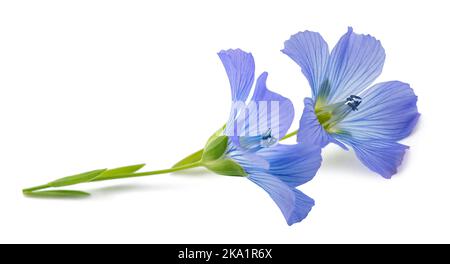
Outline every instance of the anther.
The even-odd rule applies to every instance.
[[[357,111],[358,109],[357,107],[361,104],[362,100],[362,98],[358,96],[354,95],[350,95],[346,100],[345,104],[349,106],[353,111]]]
[[[264,147],[268,147],[276,143],[277,141],[278,140],[274,137],[273,137],[271,133],[272,133],[271,129],[269,128],[261,137],[261,145]]]

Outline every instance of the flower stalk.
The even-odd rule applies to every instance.
[[[67,191],[61,190],[57,192],[53,191],[40,191],[45,189],[65,186],[69,186],[78,184],[82,183],[104,181],[118,179],[139,177],[155,175],[165,174],[189,169],[197,167],[204,166],[203,161],[195,162],[174,168],[144,172],[136,172],[126,173],[123,168],[139,167],[140,169],[145,164],[131,166],[108,170],[97,170],[92,172],[84,173],[76,175],[63,178],[46,184],[24,189],[23,190],[23,194],[28,196],[32,196],[36,195],[41,196],[55,196],[55,194],[59,196],[72,196],[72,194],[80,194],[83,192],[73,191]],[[115,173],[114,170],[115,170],[120,173]],[[84,194],[89,195],[88,192]],[[91,177],[86,177],[88,175]]]

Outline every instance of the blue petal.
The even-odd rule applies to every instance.
[[[385,178],[391,178],[391,176],[397,172],[397,168],[401,165],[405,152],[409,147],[396,142],[380,140],[360,140],[349,138],[347,138],[345,142],[351,145],[360,161],[366,166],[373,171],[379,174]]]
[[[300,120],[299,131],[297,135],[297,142],[308,144],[317,145],[323,147],[327,145],[331,142],[336,144],[347,150],[346,146],[337,140],[336,140],[325,131],[322,126],[319,122],[315,113],[313,100],[310,98],[304,98],[304,105],[305,105],[302,116]]]
[[[268,73],[264,71],[257,80],[255,90],[251,101],[254,102],[258,105],[258,110],[259,114],[255,112],[255,107],[253,112],[250,112],[250,115],[258,115],[260,122],[263,118],[269,125],[272,136],[278,139],[282,138],[288,131],[293,121],[295,112],[292,102],[287,98],[277,93],[271,91],[267,89],[266,82]],[[253,133],[259,135],[263,134],[268,130],[265,128],[261,128],[258,124],[250,123],[248,128],[251,136]],[[267,109],[263,109],[264,103],[267,103]]]
[[[233,146],[232,143],[230,144],[226,156],[236,162],[248,173],[252,173],[263,172],[268,170],[270,166],[269,162],[260,156],[238,147]]]
[[[321,164],[322,159],[321,156],[321,150],[320,146],[300,144],[290,145],[283,145],[279,144],[273,147],[262,149],[256,153],[269,162],[270,166],[268,172],[284,181],[287,184],[292,187],[296,187],[309,181],[314,177]]]
[[[342,37],[332,51],[328,62],[327,73],[330,91],[327,97],[329,103],[333,103],[345,100],[349,95],[356,95],[367,87],[379,76],[382,71],[385,58],[385,53],[380,41],[369,35],[354,34],[352,28],[349,28],[348,32]]]
[[[274,176],[268,174],[261,173],[257,174],[252,174],[247,178],[265,190],[271,197],[280,209],[284,216],[288,225],[291,225],[297,222],[301,221],[307,216],[311,209],[314,205],[314,200],[304,194],[298,190],[294,188],[290,187],[281,180]]]
[[[314,100],[319,93],[319,89],[325,79],[326,66],[329,55],[329,50],[327,44],[320,34],[315,32],[306,31],[304,32],[300,32],[291,36],[291,38],[284,43],[285,48],[282,51],[297,63],[301,68],[303,73],[308,80],[312,91],[312,96]]]
[[[341,130],[352,137],[359,140],[370,140],[375,139],[397,141],[409,136],[417,123],[419,116],[416,104],[418,99],[408,84],[396,81],[377,84],[362,93],[362,102],[358,108],[360,110],[351,112],[346,118],[337,125],[337,129]]]
[[[262,148],[261,141],[263,140],[261,135],[257,135],[259,136],[246,136],[238,137],[239,143],[239,147],[241,147],[241,148],[251,152],[255,152]]]
[[[264,71],[257,80],[255,90],[251,100],[248,105],[242,105],[241,103],[237,103],[234,105],[238,113],[235,118],[235,109],[232,109],[230,120],[228,122],[225,134],[231,137],[232,141],[238,144],[235,136],[244,137],[250,137],[247,139],[258,139],[258,137],[266,133],[270,130],[270,135],[276,140],[284,137],[291,125],[294,117],[294,108],[292,103],[289,99],[267,89],[266,82],[268,74]]]
[[[251,152],[255,152],[261,149],[270,147],[278,143],[277,139],[273,137],[270,136],[270,129],[268,132],[262,135],[254,136],[250,136],[238,137],[239,142],[239,146],[244,149]]]
[[[250,92],[254,79],[255,63],[252,54],[243,51],[239,49],[234,50],[230,49],[225,51],[221,50],[218,54],[224,66],[228,76],[231,88],[233,101],[246,101]]]

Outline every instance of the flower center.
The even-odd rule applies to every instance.
[[[265,147],[269,147],[276,143],[277,141],[277,139],[276,138],[272,136],[272,131],[270,127],[261,137],[261,141],[260,142],[261,146]]]
[[[354,95],[350,95],[345,101],[343,101],[329,105],[321,105],[320,103],[316,103],[315,110],[316,115],[319,122],[328,133],[334,133],[339,132],[333,127],[341,121],[349,114],[354,111],[358,111],[358,106],[362,103],[362,98],[358,96]]]
[[[260,135],[254,136],[245,136],[239,137],[239,142],[241,147],[248,150],[253,151],[257,151],[263,148],[266,148],[271,146],[277,143],[278,142],[277,138],[272,135],[272,130],[269,128],[267,131]]]

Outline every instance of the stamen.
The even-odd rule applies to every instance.
[[[277,141],[277,139],[276,138],[272,136],[271,132],[272,132],[271,128],[270,128],[262,135],[261,140],[261,146],[266,147],[268,147],[276,143]]]
[[[324,128],[324,129],[328,131],[332,131],[332,128],[341,121],[349,114],[353,111],[358,111],[358,106],[362,103],[362,98],[358,96],[354,95],[350,95],[345,101],[339,102],[334,104],[322,106],[323,107],[317,107],[317,103],[316,106],[315,113],[320,123]]]
[[[260,150],[258,149],[269,147],[273,145],[278,142],[277,138],[273,137],[270,127],[267,131],[262,134],[255,136],[245,136],[239,137],[240,146],[245,149],[255,151]]]
[[[353,111],[357,111],[358,110],[357,106],[358,107],[362,101],[362,98],[358,96],[354,95],[350,95],[346,100],[345,104],[351,107]]]

